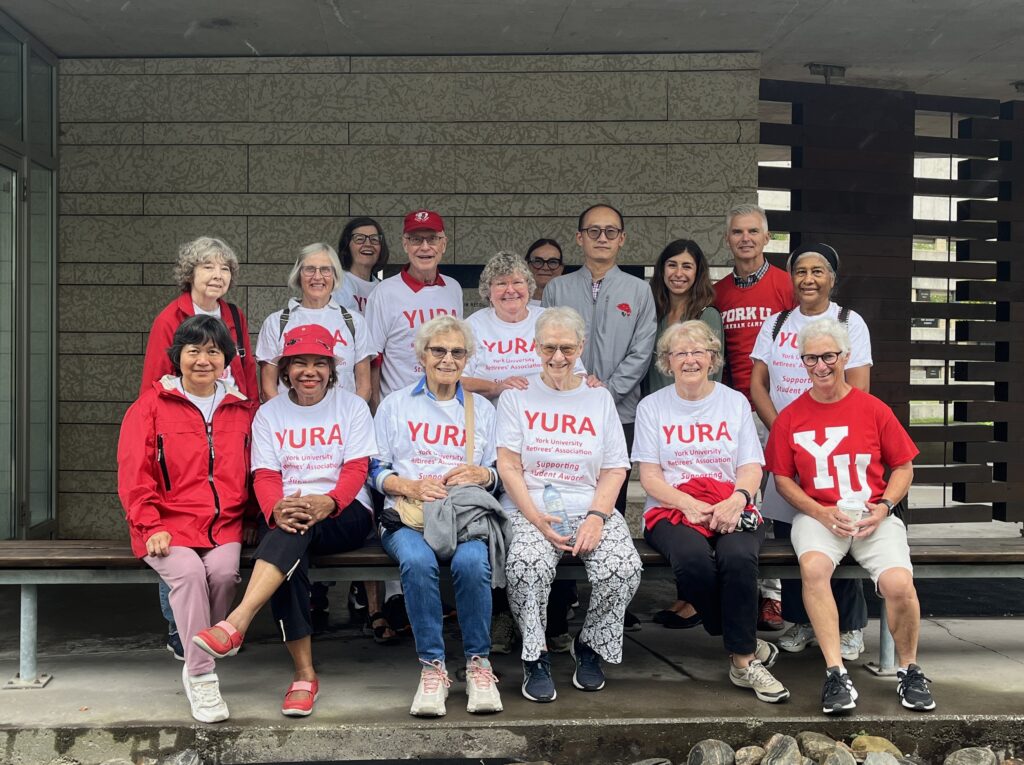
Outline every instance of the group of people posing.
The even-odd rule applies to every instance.
[[[573,687],[591,693],[605,687],[604,663],[620,664],[628,609],[643,568],[624,518],[627,476],[635,463],[645,495],[644,536],[673,567],[678,598],[662,619],[722,637],[731,683],[772,704],[790,693],[770,671],[781,651],[756,635],[763,604],[757,566],[768,518],[776,535],[790,537],[799,559],[802,580],[782,583],[782,615],[792,622],[791,645],[819,644],[826,666],[821,709],[830,714],[854,709],[858,695],[844,666],[846,634],[864,627],[863,598],[831,581],[836,564],[849,553],[868,571],[886,607],[900,661],[898,693],[904,708],[930,711],[936,704],[915,656],[920,618],[905,527],[894,509],[910,488],[917,449],[888,406],[868,393],[871,358],[868,331],[860,316],[832,302],[840,256],[824,243],[797,248],[785,271],[766,263],[763,252],[769,236],[764,210],[751,204],[727,214],[725,238],[734,259],[734,271],[714,285],[698,243],[675,240],[658,257],[650,284],[617,268],[627,224],[618,209],[599,203],[580,214],[576,236],[583,267],[564,276],[561,247],[540,239],[524,255],[500,251],[483,269],[478,290],[488,306],[464,320],[462,286],[438,271],[449,240],[440,214],[420,209],[405,216],[401,244],[409,262],[395,276],[376,281],[390,254],[382,228],[370,218],[351,220],[335,248],[318,242],[299,251],[287,283],[297,296],[264,320],[254,355],[244,314],[223,297],[238,276],[239,262],[226,242],[204,236],[182,247],[175,271],[181,294],[154,320],[139,398],[124,416],[118,449],[120,493],[135,553],[160,574],[170,615],[183,639],[183,684],[195,719],[208,723],[228,718],[214,661],[237,653],[255,616],[268,601],[295,668],[280,710],[291,717],[311,714],[320,691],[312,654],[310,557],[356,549],[375,537],[397,563],[419,664],[419,680],[410,710],[416,716],[444,716],[451,680],[446,659],[439,567],[449,564],[464,658],[468,712],[499,713],[502,703],[492,663],[492,617],[508,609],[522,638],[522,695],[534,702],[553,702],[558,695],[548,654],[567,649],[574,656]],[[549,615],[557,565],[571,554],[584,564],[591,590],[583,627],[576,636],[551,635]],[[251,580],[233,611],[242,542],[258,542]],[[367,582],[371,610],[379,610],[380,585]]]

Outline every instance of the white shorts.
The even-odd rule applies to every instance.
[[[798,558],[809,552],[820,552],[832,560],[833,566],[837,566],[846,554],[850,554],[868,573],[877,588],[879,575],[891,568],[903,568],[913,573],[905,524],[897,516],[891,515],[885,518],[871,535],[865,538],[857,539],[850,537],[840,538],[814,518],[798,512],[792,522],[791,541]]]

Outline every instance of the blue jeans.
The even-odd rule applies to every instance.
[[[169,635],[177,633],[177,628],[169,600],[171,588],[162,578],[158,585],[159,595],[159,600],[162,613],[168,624]]]
[[[406,608],[414,635],[418,657],[426,663],[446,659],[442,628],[442,607],[439,586],[439,563],[435,553],[424,540],[422,534],[410,528],[404,527],[392,532],[383,532],[382,545],[389,555],[399,564]],[[490,626],[492,611],[491,574],[487,543],[478,539],[458,544],[450,564],[455,592],[458,617],[466,657],[488,657],[490,649]]]

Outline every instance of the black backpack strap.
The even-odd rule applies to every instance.
[[[233,319],[237,344],[236,350],[239,358],[245,357],[245,346],[242,335],[240,311],[235,304],[228,302],[227,304]]]
[[[838,317],[838,321],[844,325],[847,325],[848,323],[850,313],[850,309],[846,307],[841,307]]]
[[[355,339],[355,330],[354,321],[349,311],[343,306],[339,306],[339,310],[342,315],[346,325],[349,330],[354,341]]]
[[[775,340],[778,336],[782,327],[790,314],[792,313],[792,309],[786,309],[778,314],[772,332],[772,339]]]
[[[283,333],[287,325],[290,315],[290,306],[286,306],[283,310],[280,317],[279,332],[279,340],[283,335]]]

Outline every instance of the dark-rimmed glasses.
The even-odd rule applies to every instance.
[[[380,246],[384,235],[377,235],[355,234],[351,237],[351,241],[358,246],[368,243],[375,246]]]
[[[452,358],[457,361],[467,358],[467,349],[459,347],[453,348],[448,348],[437,346],[428,346],[427,349],[435,359],[443,359],[450,353]]]
[[[425,243],[428,245],[433,247],[438,245],[445,238],[443,234],[432,234],[427,236],[413,235],[405,235],[404,238],[408,243],[414,247],[418,247]]]
[[[578,230],[584,233],[592,240],[599,240],[602,234],[609,240],[615,240],[622,234],[623,229],[612,226],[603,227],[597,226],[589,226]]]
[[[546,259],[538,257],[530,257],[528,260],[528,264],[533,268],[539,270],[555,270],[562,265],[563,262],[561,258],[552,258]]]
[[[812,368],[816,366],[819,360],[823,361],[826,365],[830,367],[836,364],[841,354],[836,352],[828,352],[821,354],[804,354],[800,356],[802,363],[808,368]]]

